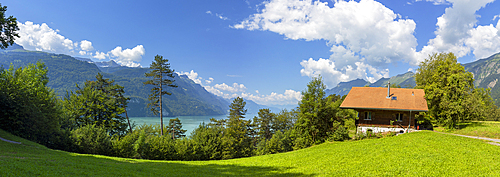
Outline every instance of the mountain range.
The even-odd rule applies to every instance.
[[[470,63],[462,64],[467,71],[471,72],[474,76],[474,83],[475,87],[491,89],[491,96],[495,102],[496,105],[500,107],[500,83],[498,83],[500,76],[500,52],[489,57],[484,59],[480,59]],[[336,87],[326,90],[327,95],[334,94],[341,95],[341,96],[345,95],[349,92],[352,87],[362,87],[366,86],[373,87],[387,87],[387,83],[395,84],[400,86],[403,88],[412,88],[416,85],[414,76],[415,74],[410,71],[409,72],[402,74],[397,75],[390,78],[383,78],[373,83],[370,83],[364,80],[360,79],[353,80],[348,82],[343,82],[339,83]]]
[[[99,73],[103,74],[105,78],[114,79],[115,83],[125,87],[125,95],[131,98],[127,109],[129,116],[134,117],[154,116],[146,107],[151,87],[145,86],[142,83],[148,79],[143,75],[150,70],[146,68],[121,66],[112,60],[104,62],[96,62],[86,58],[73,57],[66,55],[24,50],[22,46],[15,44],[4,50],[0,50],[0,66],[7,68],[11,64],[15,67],[20,67],[39,61],[44,62],[48,69],[49,85],[56,93],[62,97],[68,92],[76,90],[76,84],[81,85],[87,80],[95,80],[95,76]],[[225,99],[209,92],[202,86],[195,83],[185,75],[174,74],[174,78],[177,88],[167,88],[167,91],[172,93],[172,95],[164,97],[164,116],[224,115],[228,113],[228,106],[232,101],[232,99]],[[499,106],[500,90],[500,84],[497,84],[500,74],[500,52],[487,58],[468,63],[463,65],[466,69],[474,74],[475,84],[476,87],[487,88],[491,88],[491,95],[498,107]],[[397,75],[390,78],[383,78],[373,83],[368,82],[362,79],[358,79],[347,82],[341,82],[336,87],[325,90],[326,95],[334,94],[343,96],[347,94],[352,87],[361,87],[365,86],[376,87],[386,87],[387,83],[395,84],[405,88],[411,88],[415,86],[414,72],[408,72],[406,73]],[[258,104],[250,100],[246,100],[247,114],[256,114],[260,108],[268,108],[277,113],[281,109]]]
[[[48,69],[48,74],[49,81],[47,85],[53,89],[59,96],[64,97],[67,93],[77,89],[76,84],[82,86],[86,80],[95,80],[95,76],[99,73],[103,74],[104,78],[114,79],[115,83],[124,87],[125,95],[131,98],[127,110],[130,117],[138,117],[153,116],[152,112],[146,108],[151,87],[145,86],[142,83],[148,79],[143,75],[150,70],[146,68],[120,66],[112,60],[105,62],[95,62],[89,59],[84,58],[72,57],[67,55],[25,50],[20,46],[16,44],[4,50],[0,50],[0,66],[7,68],[11,65],[16,68],[40,61],[44,63]],[[163,97],[165,116],[223,115],[227,114],[231,100],[220,97],[208,92],[200,85],[195,83],[185,75],[174,74],[174,78],[177,88],[167,88],[167,91],[172,93],[172,95]],[[249,114],[257,113],[259,109],[268,107],[256,103],[250,100],[246,100]]]

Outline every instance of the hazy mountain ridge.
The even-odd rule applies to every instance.
[[[78,60],[73,57],[67,55],[25,50],[18,46],[14,46],[0,52],[0,66],[3,65],[7,69],[12,62],[14,67],[24,67],[30,63],[43,62],[47,66],[48,70],[49,83],[47,85],[55,90],[60,96],[64,96],[67,91],[72,91],[76,89],[75,84],[82,85],[87,80],[94,80],[97,73],[103,73],[104,77],[115,80],[115,83],[125,87],[125,95],[131,98],[128,109],[129,116],[153,116],[146,106],[148,102],[147,98],[150,92],[151,86],[143,86],[143,82],[148,79],[143,74],[149,70],[148,68],[136,68],[119,66],[109,67],[99,67],[93,62]],[[196,84],[191,80],[185,76],[179,76],[175,74],[174,83],[179,86],[176,88],[166,88],[172,95],[164,97],[164,103],[165,115],[171,116],[192,115],[221,115],[227,113],[229,103],[205,90],[202,86]],[[113,70],[107,69],[112,67]]]

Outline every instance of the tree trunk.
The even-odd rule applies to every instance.
[[[160,126],[161,130],[161,136],[163,136],[163,114],[162,109],[163,111],[162,106],[162,91],[163,91],[162,87],[162,83],[163,77],[162,79],[162,75],[160,72],[160,87],[159,100],[160,108],[160,112],[161,128]]]

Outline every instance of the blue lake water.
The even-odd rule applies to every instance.
[[[184,135],[189,136],[193,130],[197,128],[201,123],[205,122],[205,124],[209,123],[211,118],[220,119],[226,119],[228,115],[218,115],[216,116],[187,116],[167,117],[163,117],[164,126],[168,125],[170,119],[174,119],[178,117],[181,122],[183,127],[182,128],[186,130],[187,130],[186,134]],[[145,124],[160,124],[160,118],[159,116],[157,117],[130,117],[131,124],[134,121],[137,126]],[[255,116],[257,116],[257,114],[249,114],[245,115],[245,120],[251,119]]]

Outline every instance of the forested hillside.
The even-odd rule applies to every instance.
[[[487,88],[491,88],[491,96],[495,102],[496,106],[500,106],[500,84],[497,83],[500,77],[500,53],[496,54],[484,59],[481,59],[471,63],[464,64],[465,69],[473,73],[474,77],[474,84],[476,87]]]
[[[97,67],[94,63],[78,60],[70,56],[66,55],[24,50],[21,46],[15,45],[0,52],[0,65],[7,69],[11,64],[15,67],[23,67],[30,63],[43,62],[47,66],[49,81],[48,86],[55,90],[59,96],[64,96],[67,91],[72,91],[76,89],[76,84],[81,85],[87,80],[94,80],[97,73],[101,72],[105,78],[114,79],[116,84],[124,86],[125,95],[131,98],[127,109],[129,116],[154,116],[146,107],[147,99],[151,88],[143,85],[143,83],[146,79],[143,74],[149,70],[146,68],[114,67]],[[198,115],[217,115],[226,114],[228,102],[208,92],[201,86],[195,83],[185,76],[180,76],[175,73],[175,84],[180,87],[174,88],[168,88],[167,91],[173,94],[164,98],[164,107],[166,116]]]

